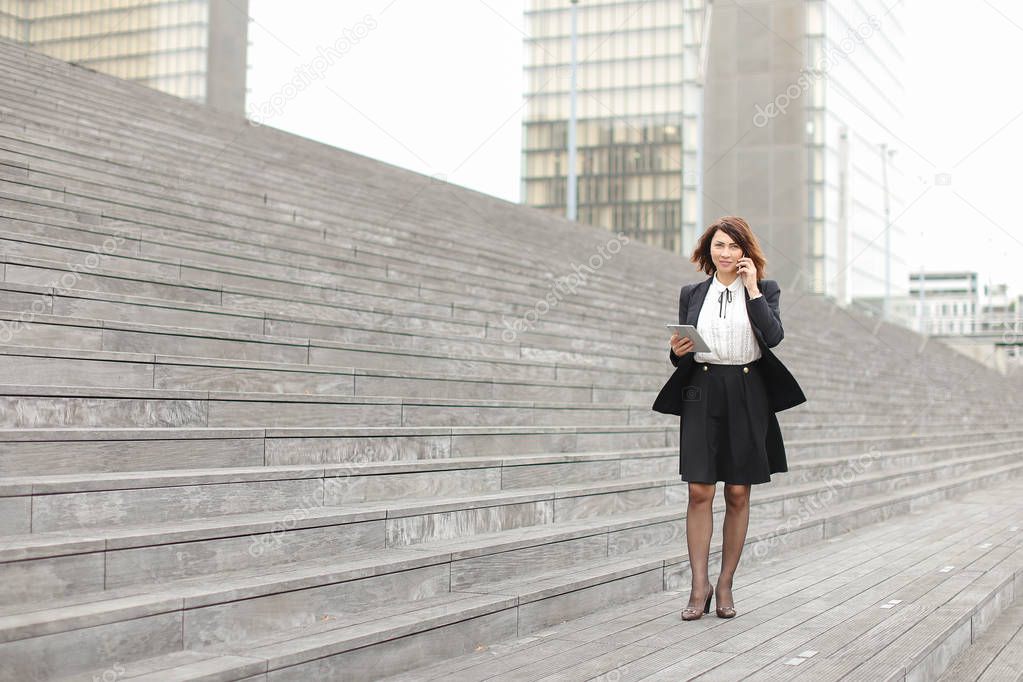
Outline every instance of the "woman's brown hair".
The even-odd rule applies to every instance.
[[[744,256],[751,259],[757,271],[757,280],[763,279],[766,273],[766,260],[758,242],[749,225],[743,218],[736,216],[725,216],[719,218],[707,228],[698,241],[690,259],[701,270],[708,275],[713,275],[715,268],[710,251],[711,243],[716,232],[720,230],[729,235],[741,249]]]

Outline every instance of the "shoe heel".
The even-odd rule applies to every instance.
[[[713,594],[713,588],[711,588],[711,592],[708,596],[702,613],[698,612],[698,607],[692,607],[686,606],[682,611],[682,620],[695,620],[700,618],[704,614],[709,613],[710,604]],[[693,614],[691,616],[687,614]]]

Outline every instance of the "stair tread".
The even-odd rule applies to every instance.
[[[0,559],[11,561],[73,553],[171,543],[265,530],[280,521],[281,511],[271,511],[228,514],[154,524],[75,530],[63,530],[1,536]],[[449,493],[441,496],[384,500],[306,509],[302,518],[294,521],[294,528],[311,527],[327,523],[342,523],[396,515],[400,509],[406,514],[426,510],[436,511],[471,506],[478,502],[511,503],[539,499],[552,499],[577,493],[635,489],[639,487],[681,485],[675,475],[659,476],[628,476],[614,481],[587,482],[495,491],[457,496]],[[767,503],[823,489],[824,481],[803,483],[789,483],[758,496],[757,503]],[[933,464],[894,467],[858,476],[857,482],[896,478],[909,473],[928,471],[934,468]],[[958,463],[998,456],[982,453],[939,461],[941,466],[953,466]],[[855,503],[887,499],[888,492],[868,496],[859,496]],[[661,515],[661,508],[637,510],[638,515]],[[931,485],[940,487],[947,484],[940,482]],[[1013,470],[1011,465],[999,469]],[[724,504],[719,498],[714,504]],[[1016,451],[1012,447],[1004,452]]]
[[[160,592],[152,592],[152,586],[134,587],[31,604],[0,608],[0,637],[18,638],[19,633],[55,627],[63,621],[92,622],[92,618],[116,617],[125,613],[158,613],[179,607],[182,602],[193,605],[215,603],[221,599],[272,593],[280,590],[282,581],[291,581],[291,589],[324,583],[326,572],[341,574],[377,565],[392,566],[395,554],[414,564],[447,561],[451,556],[452,544],[440,542],[435,547],[429,543],[369,552],[352,561],[328,563],[318,562],[242,570],[235,575],[211,574],[162,584]],[[584,533],[615,525],[678,520],[683,511],[681,503],[674,512],[669,508],[636,511],[610,517],[589,520],[593,525],[578,521],[568,522]],[[828,517],[836,517],[954,484],[943,482],[902,488],[896,494],[884,493],[829,506]],[[762,531],[767,538],[783,532],[775,519],[761,520],[764,530],[752,523],[747,539],[757,537]],[[535,534],[519,529],[523,543],[541,542],[545,533],[566,531],[564,526],[553,530],[552,525],[536,527]],[[662,561],[681,561],[682,547],[664,548]],[[989,477],[997,472],[1023,468],[1023,463],[974,474],[975,478]],[[823,523],[823,517],[788,525],[790,530]],[[494,538],[475,538],[476,548],[503,534],[493,533]],[[641,551],[644,561],[661,550]]]

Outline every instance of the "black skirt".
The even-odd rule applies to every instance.
[[[680,472],[682,479],[689,482],[751,484],[771,482],[771,474],[787,471],[784,450],[773,447],[769,455],[769,432],[774,437],[772,442],[781,444],[776,417],[771,411],[761,369],[758,360],[747,364],[719,364],[694,362],[689,384],[685,387],[681,423],[680,450]]]

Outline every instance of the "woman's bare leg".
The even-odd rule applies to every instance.
[[[692,579],[692,586],[688,606],[703,608],[711,588],[708,572],[709,551],[713,527],[712,505],[716,489],[716,484],[690,482],[688,486],[689,495],[686,520],[686,533]]]
[[[726,510],[723,525],[723,545],[721,563],[721,569],[716,588],[716,603],[722,606],[734,606],[732,595],[732,582],[744,545],[748,528],[749,514],[750,485],[730,484],[726,483],[724,487],[725,492]]]

